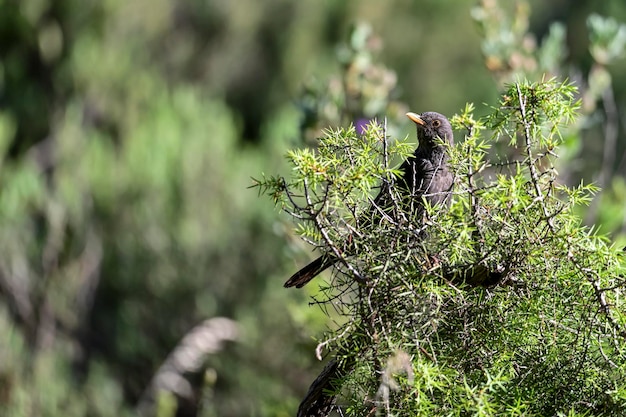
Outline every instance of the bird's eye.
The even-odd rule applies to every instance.
[[[439,120],[434,120],[433,123],[433,127],[437,128],[440,127],[441,123]]]

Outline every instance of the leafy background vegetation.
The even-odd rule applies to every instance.
[[[580,89],[582,104],[577,124],[566,131],[556,167],[567,185],[595,182],[604,189],[579,215],[622,246],[626,240],[626,142],[623,125],[626,84],[623,78],[626,7],[621,1],[483,2],[471,5],[463,1],[351,1],[319,4],[315,1],[152,1],[0,0],[0,296],[0,327],[5,335],[0,343],[0,407],[6,415],[93,416],[132,415],[160,365],[190,330],[207,318],[224,315],[237,321],[240,339],[208,359],[195,406],[178,410],[181,416],[291,415],[322,365],[314,358],[315,340],[326,328],[327,317],[308,303],[315,287],[300,291],[282,290],[282,281],[310,256],[292,230],[292,224],[248,186],[259,172],[286,172],[285,149],[312,144],[321,127],[345,125],[376,116],[388,116],[390,132],[399,138],[414,131],[401,117],[406,110],[459,113],[467,101],[477,103],[476,115],[487,114],[505,84],[521,76],[537,81],[545,75],[571,79]],[[166,400],[159,410],[169,416]]]

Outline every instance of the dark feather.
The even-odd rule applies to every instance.
[[[452,129],[446,117],[438,113],[432,112],[426,112],[420,115],[408,112],[407,116],[417,124],[418,147],[413,155],[401,165],[400,169],[403,173],[402,177],[398,182],[401,191],[407,198],[416,199],[415,209],[421,209],[425,200],[432,205],[438,205],[449,206],[453,177],[449,169],[446,145],[441,143],[453,145],[453,138]],[[310,263],[294,274],[283,286],[288,287],[295,287],[300,288],[326,269],[336,263],[339,260],[331,255],[323,255]],[[376,205],[383,202],[388,191],[383,188],[375,200]]]

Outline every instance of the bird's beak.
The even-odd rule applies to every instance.
[[[415,123],[420,125],[424,126],[425,124],[424,120],[417,114],[412,112],[408,112],[407,114],[406,112],[406,116]]]

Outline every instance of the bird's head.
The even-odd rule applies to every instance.
[[[436,138],[438,138],[449,144],[453,144],[453,135],[450,123],[446,117],[441,114],[434,112],[426,112],[419,114],[410,112],[405,115],[417,125],[417,134],[420,147],[434,148],[437,144]]]

